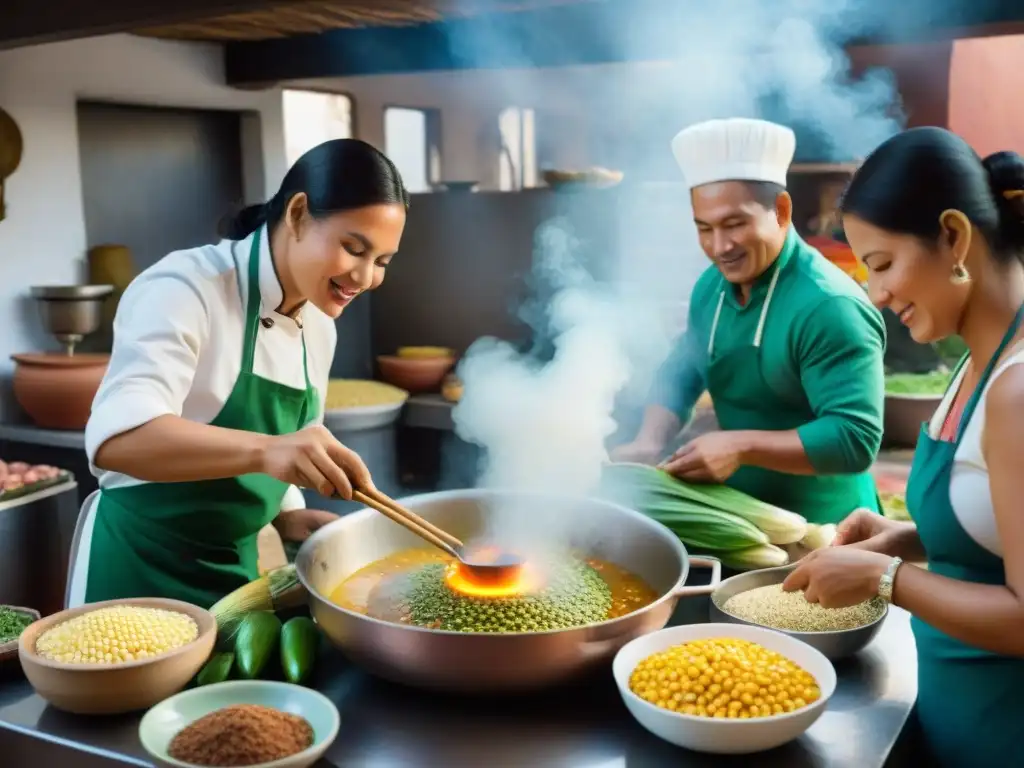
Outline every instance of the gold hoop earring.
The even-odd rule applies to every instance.
[[[955,285],[963,285],[970,282],[971,277],[968,271],[964,265],[960,263],[954,265],[950,279],[950,281]]]

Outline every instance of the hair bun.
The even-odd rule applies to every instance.
[[[1000,213],[1000,226],[1005,244],[1019,253],[1024,252],[1024,158],[1012,151],[1002,151],[988,156],[983,161]]]
[[[1024,191],[1024,158],[1012,151],[1002,151],[990,155],[983,160],[983,164],[989,176],[991,188],[1005,200],[1007,192]]]

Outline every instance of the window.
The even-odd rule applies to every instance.
[[[499,160],[499,187],[503,192],[537,186],[537,175],[535,114],[533,109],[510,107],[501,112],[499,116],[499,129],[501,141]]]
[[[352,100],[348,95],[322,92],[285,89],[283,93],[283,112],[286,153],[289,166],[311,148],[331,139],[353,137]]]
[[[440,110],[387,107],[384,114],[385,152],[398,168],[409,193],[419,193],[431,191],[431,185],[440,179]]]

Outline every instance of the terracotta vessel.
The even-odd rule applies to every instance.
[[[456,364],[454,356],[445,356],[426,358],[403,358],[392,355],[383,355],[377,357],[381,380],[414,394],[439,391],[443,380]]]
[[[156,598],[133,598],[93,603],[56,613],[33,623],[19,637],[18,650],[22,669],[37,694],[55,708],[74,714],[87,715],[118,714],[146,709],[182,690],[210,657],[216,638],[216,620],[208,611],[185,602]],[[156,656],[112,665],[75,664],[48,660],[36,654],[36,641],[48,629],[84,613],[117,604],[154,608],[186,614],[198,625],[198,637],[189,644]]]
[[[16,364],[13,385],[16,400],[36,425],[44,428],[64,430],[84,430],[89,417],[92,403],[109,363],[109,355],[93,354],[27,353],[11,355]]]

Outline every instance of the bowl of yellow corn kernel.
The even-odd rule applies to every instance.
[[[30,624],[19,637],[19,659],[26,677],[38,695],[56,708],[76,714],[116,714],[146,709],[183,689],[210,657],[216,638],[216,620],[208,611],[182,601],[154,598],[134,598],[93,603],[57,613]]]
[[[775,630],[753,626],[720,623],[675,626],[644,635],[623,646],[613,661],[613,674],[627,709],[645,729],[670,743],[696,751],[723,754],[747,754],[775,748],[803,735],[824,711],[836,687],[836,674],[831,662],[816,648]]]

